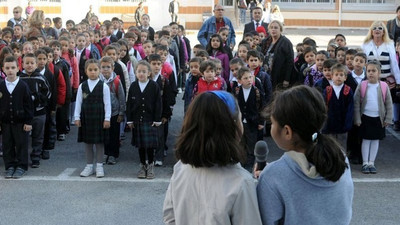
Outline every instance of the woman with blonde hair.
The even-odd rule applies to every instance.
[[[274,7],[272,9],[270,16],[270,21],[276,20],[282,23],[283,25],[284,23],[284,19],[282,14],[280,10],[280,7],[278,5],[274,5]]]
[[[44,29],[43,30],[44,19],[45,21],[44,11],[42,10],[36,10],[35,9],[29,18],[28,22],[29,24],[29,30],[27,33],[29,39],[29,36],[36,36],[38,32],[36,31],[40,31],[41,35],[45,37],[46,37],[46,33]],[[31,34],[33,35],[28,35]]]
[[[379,77],[381,81],[385,81],[388,85],[390,89],[393,101],[393,118],[395,125],[400,126],[400,100],[396,96],[397,89],[399,89],[395,86],[400,84],[400,72],[397,61],[395,47],[393,41],[389,38],[389,34],[386,26],[383,21],[376,21],[372,23],[372,24],[362,46],[363,51],[367,56],[367,61],[369,62],[375,59],[379,61],[381,65],[381,73]]]

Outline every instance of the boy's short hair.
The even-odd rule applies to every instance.
[[[345,76],[347,76],[347,70],[346,66],[340,63],[336,63],[338,64],[333,65],[331,69],[332,71],[332,73],[337,72],[344,72]]]
[[[76,36],[76,40],[77,39],[80,37],[81,37],[85,38],[85,42],[86,41],[86,37],[85,36],[83,32],[82,33],[78,33]]]
[[[190,66],[190,63],[196,62],[200,64],[199,65],[203,62],[203,59],[200,57],[195,57],[191,59],[190,58],[189,64]]]
[[[306,45],[311,46],[315,48],[317,47],[316,42],[315,40],[310,38],[311,37],[307,37],[303,39],[303,45]]]
[[[23,43],[22,46],[23,47],[25,47],[27,45],[31,45],[33,48],[33,44],[29,41],[27,41]]]
[[[110,45],[112,44],[108,45],[103,49],[104,54],[105,53],[110,50],[116,50],[114,51],[118,52],[117,47],[114,45]]]
[[[2,31],[1,36],[3,37],[8,34],[11,34],[9,35],[13,36],[14,32],[12,28],[8,27],[6,27],[1,30]]]
[[[204,50],[199,50],[195,56],[198,57],[207,57],[208,59],[209,55],[208,52]]]
[[[303,51],[303,55],[305,56],[306,54],[311,52],[314,53],[315,56],[317,52],[316,50],[317,49],[311,46],[310,47],[306,47]]]
[[[215,63],[211,61],[207,60],[208,61],[203,61],[200,65],[200,69],[199,69],[202,74],[203,74],[205,70],[207,70],[210,66],[212,70],[216,71],[217,68],[216,67]]]
[[[162,62],[161,57],[159,54],[150,54],[148,57],[148,62],[151,63],[151,62],[156,61]]]
[[[50,54],[54,54],[54,50],[50,47],[46,46],[39,48],[42,49],[46,52],[46,54],[52,53]]]
[[[35,51],[35,56],[38,57],[38,55],[42,54],[46,55],[46,59],[47,57],[47,52],[44,50],[40,48],[39,49]]]
[[[234,58],[230,61],[229,65],[233,65],[238,64],[242,67],[246,65],[245,64],[241,58]]]
[[[20,24],[16,24],[15,23],[14,28],[16,27],[20,27],[22,31],[24,30],[22,25]]]
[[[70,42],[69,41],[71,40],[67,37],[63,36],[64,37],[60,37],[58,40],[59,42],[64,41]]]
[[[32,36],[28,38],[27,41],[31,42],[34,41],[38,41],[38,37],[36,36]]]
[[[111,20],[112,22],[115,21],[119,21],[119,18],[115,17],[114,16]]]
[[[60,36],[60,37],[65,35],[69,38],[71,38],[70,33],[68,31],[64,30],[62,31],[61,32],[59,36]]]
[[[356,57],[360,57],[364,59],[366,63],[367,60],[367,57],[365,53],[359,52],[358,52],[353,56]]]
[[[238,46],[238,49],[241,45],[242,46],[246,47],[248,51],[251,50],[250,44],[249,43],[245,41],[241,41]]]
[[[57,17],[53,18],[53,23],[57,23],[62,20],[61,19],[60,17]]]
[[[111,63],[112,67],[114,67],[114,60],[109,56],[103,56],[100,60],[100,64],[103,63]]]
[[[337,52],[342,51],[346,52],[348,49],[347,47],[337,47],[335,50],[335,55],[337,55]]]
[[[251,50],[247,52],[247,59],[248,61],[250,57],[254,57],[259,59],[261,61],[260,53],[258,51],[254,50]]]
[[[67,19],[66,24],[73,24],[73,26],[75,26],[75,22],[72,20],[68,20]]]
[[[145,40],[147,41],[144,41],[142,45],[150,43],[153,47],[155,43],[153,42],[155,41],[150,40]]]
[[[222,65],[222,63],[220,59],[216,58],[211,58],[207,60],[211,62],[212,62],[216,65],[218,65],[218,64]]]
[[[145,33],[149,34],[149,31],[145,29],[141,29],[140,31],[141,33]]]
[[[193,48],[201,49],[202,50],[206,50],[206,49],[203,45],[199,44],[196,44],[196,46],[195,44]]]
[[[70,33],[74,31],[78,32],[78,29],[76,27],[72,27],[69,32],[70,32]]]
[[[7,56],[3,61],[3,66],[4,64],[4,63],[9,62],[15,62],[18,67],[18,61],[16,57],[12,56]]]
[[[133,32],[127,32],[124,36],[124,38],[135,38],[137,35]]]
[[[150,16],[149,15],[145,13],[145,14],[142,15],[141,17],[147,16],[150,20]]]
[[[343,41],[346,41],[346,39],[344,35],[342,34],[337,34],[335,37],[335,41],[337,37],[341,37],[345,40]]]
[[[252,37],[253,39],[254,35],[254,34],[250,32],[248,32],[243,35],[243,39],[247,37]]]
[[[323,66],[323,68],[327,68],[331,69],[334,65],[338,63],[339,62],[335,59],[329,59],[328,57],[328,59],[324,61]]]
[[[170,36],[170,32],[166,30],[161,30],[159,33],[159,38],[162,38],[160,37],[167,35],[165,36]]]
[[[325,50],[321,50],[317,52],[316,55],[324,55],[328,60],[329,56],[329,53]]]
[[[157,45],[155,51],[156,52],[160,51],[164,51],[168,52],[168,47],[163,45]]]
[[[353,49],[348,49],[345,53],[346,57],[348,55],[353,55],[357,54],[357,50]]]
[[[34,58],[36,62],[36,57],[33,53],[29,53],[25,55],[24,54],[23,60],[25,60],[25,58]]]
[[[240,80],[243,76],[245,73],[250,73],[251,75],[251,72],[249,68],[247,67],[241,67],[238,71],[237,75],[237,79]]]
[[[61,43],[59,41],[55,40],[53,41],[51,41],[49,45],[49,47],[53,48],[54,47],[59,47],[61,49],[62,47]]]
[[[17,49],[19,49],[17,50],[22,51],[22,44],[18,42],[14,42],[10,44],[11,49],[14,49],[12,50]]]

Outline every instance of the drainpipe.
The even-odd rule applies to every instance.
[[[339,15],[338,22],[338,26],[341,26],[342,18],[342,0],[338,0],[339,4],[338,11]]]

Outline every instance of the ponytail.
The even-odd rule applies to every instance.
[[[331,137],[324,134],[320,134],[318,133],[317,137],[311,147],[307,149],[306,153],[305,153],[307,160],[315,166],[317,171],[321,176],[330,181],[334,182],[338,181],[348,166],[345,160],[345,154],[342,150],[338,142]]]

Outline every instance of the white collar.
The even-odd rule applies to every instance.
[[[19,77],[17,75],[17,79],[11,82],[6,79],[5,78],[6,85],[15,85],[16,86],[17,85],[19,81]]]
[[[46,69],[45,68],[44,66],[43,70],[40,71],[40,74],[44,75]]]

